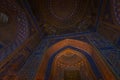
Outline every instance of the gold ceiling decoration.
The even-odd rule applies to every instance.
[[[64,80],[63,79],[64,73],[67,69],[68,72],[72,70],[73,72],[77,70],[78,70],[83,73],[79,73],[81,74],[79,75],[83,75],[83,77],[81,76],[81,80],[89,80],[88,78],[92,79],[92,80],[96,79],[94,77],[95,72],[93,75],[89,73],[92,73],[90,69],[94,67],[88,66],[92,63],[88,62],[89,59],[84,55],[80,53],[84,53],[85,52],[80,52],[71,48],[66,48],[65,47],[70,46],[75,47],[73,48],[77,48],[86,52],[87,52],[87,56],[88,55],[92,58],[95,63],[101,74],[104,78],[104,80],[108,80],[113,79],[111,80],[116,80],[116,78],[114,74],[113,74],[111,69],[110,69],[106,63],[103,58],[95,48],[87,43],[77,40],[71,39],[67,39],[63,40],[53,45],[48,49],[47,50],[44,54],[44,57],[43,57],[39,68],[35,78],[37,80],[44,80],[45,78],[49,78],[49,80],[55,80],[53,79],[51,78],[55,78],[55,79],[56,80]],[[50,73],[48,73],[52,75],[46,75],[46,70],[47,72],[49,68],[50,69]],[[72,75],[75,79],[78,77],[73,76],[77,73],[73,74],[69,74]],[[95,75],[96,78],[98,79],[102,79],[101,77],[99,78],[99,77]],[[70,58],[71,57],[72,57],[71,59],[75,59],[75,60],[71,62]],[[53,76],[58,76],[58,78],[58,79],[57,79]],[[65,58],[69,58],[70,61],[66,61],[68,60]],[[63,49],[63,50],[59,52],[57,51],[62,50],[60,49]],[[64,55],[64,58],[60,57]],[[57,52],[59,53],[56,55],[55,55],[56,53]],[[52,62],[51,64],[51,60],[54,60]],[[91,75],[86,75],[87,73]],[[53,58],[53,56],[55,56],[54,59]],[[85,77],[84,76],[87,76],[87,78]],[[60,77],[62,78],[59,79],[59,78]],[[80,58],[75,58],[78,57]],[[66,77],[69,78],[71,77]],[[63,48],[65,48],[64,50]],[[106,74],[107,72],[107,76]],[[76,64],[73,64],[74,63]]]
[[[92,80],[96,80],[95,77],[94,73],[93,73],[88,61],[87,60],[85,56],[81,53],[68,48],[69,49],[66,49],[58,54],[55,58],[52,66],[50,79],[52,80],[56,79],[57,80],[62,80],[71,79],[69,80],[73,79],[74,80],[78,78],[79,79],[84,79],[84,80],[88,79],[88,78]],[[77,73],[80,75],[75,74]],[[73,73],[73,74],[71,73],[72,71]],[[71,75],[69,76],[66,75]]]

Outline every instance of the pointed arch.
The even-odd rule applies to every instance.
[[[78,40],[70,39],[66,39],[64,40],[63,40],[55,44],[48,49],[44,54],[44,56],[41,63],[36,77],[35,76],[35,80],[48,80],[46,79],[45,79],[45,75],[49,75],[49,73],[47,74],[45,73],[49,70],[47,70],[47,66],[50,66],[49,64],[52,64],[53,61],[55,56],[61,51],[62,51],[68,48],[72,48],[72,49],[77,51],[81,51],[86,54],[83,55],[86,55],[86,59],[87,57],[89,61],[89,57],[91,60],[92,58],[95,63],[93,64],[96,64],[97,67],[102,75],[102,76],[104,79],[105,80],[110,80],[108,79],[116,80],[116,79],[114,75],[108,66],[105,62],[102,57],[99,53],[94,47],[89,44]],[[49,67],[50,70],[51,67]],[[92,67],[94,67],[93,65]],[[51,58],[53,59],[50,59]]]
[[[51,72],[47,74],[50,76],[45,75],[45,80],[55,80],[53,79],[60,80],[64,80],[62,79],[66,77],[62,76],[66,73],[63,72],[72,71],[75,73],[74,71],[77,71],[77,75],[78,74],[75,80],[78,80],[78,78],[81,79],[88,79],[95,80],[97,79],[96,76],[99,77],[100,77],[101,74],[99,72],[95,64],[91,65],[91,63],[92,61],[94,63],[92,59],[87,55],[81,51],[82,52],[74,50],[74,48],[72,47],[67,48],[66,46],[66,48],[58,53],[57,54],[54,59],[52,64],[49,64],[49,61],[48,63],[49,67],[51,65],[51,69],[50,71],[48,66],[47,69],[49,70],[46,70],[46,75],[47,73],[47,72],[51,71]],[[88,61],[88,57],[90,61],[91,60],[91,62],[90,62]],[[93,68],[92,66],[94,66],[94,68]],[[94,69],[94,71],[92,70]]]

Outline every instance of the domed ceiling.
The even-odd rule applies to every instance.
[[[64,34],[68,33],[79,32],[88,30],[88,28],[91,28],[92,21],[91,18],[92,18],[91,15],[91,7],[93,6],[91,6],[93,2],[93,0],[38,0],[30,1],[30,0],[28,1],[35,15],[38,20],[38,23],[41,25],[42,24],[41,28],[42,27],[43,27],[45,32],[48,34]]]

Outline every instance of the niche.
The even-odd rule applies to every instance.
[[[7,24],[8,22],[8,16],[5,14],[1,12],[0,13],[0,24]]]

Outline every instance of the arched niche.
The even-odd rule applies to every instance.
[[[56,54],[57,54],[62,51],[68,48],[70,48],[76,51],[80,51],[83,52],[87,59],[89,61],[93,60],[94,64],[92,63],[88,62],[91,64],[92,64],[92,67],[96,69],[94,72],[95,73],[98,75],[97,80],[100,79],[99,76],[103,78],[101,79],[108,80],[116,80],[115,74],[112,71],[106,63],[103,58],[95,48],[87,43],[77,40],[70,39],[66,39],[64,40],[63,40],[57,43],[52,46],[44,53],[44,58],[43,56],[42,61],[38,70],[37,74],[35,78],[35,80],[48,80],[50,79],[46,79],[46,75],[48,76],[49,74],[50,76],[49,71],[47,75],[46,72],[50,70],[48,69],[51,69],[51,65],[53,62],[55,58]],[[100,72],[101,73],[97,72],[99,73],[96,72],[97,68]],[[94,65],[96,65],[96,67],[93,66]]]
[[[80,80],[78,79],[83,80],[87,80],[91,79],[92,80],[96,80],[96,78],[94,72],[93,72],[89,63],[85,56],[81,53],[77,51],[73,50],[69,48],[68,48],[64,50],[59,53],[58,54],[55,58],[52,64],[51,72],[50,75],[49,80]]]
[[[2,12],[0,12],[0,24],[7,24],[8,22],[9,17],[4,13]]]
[[[0,24],[7,24],[8,22],[9,17],[4,13],[2,12],[0,12]]]

